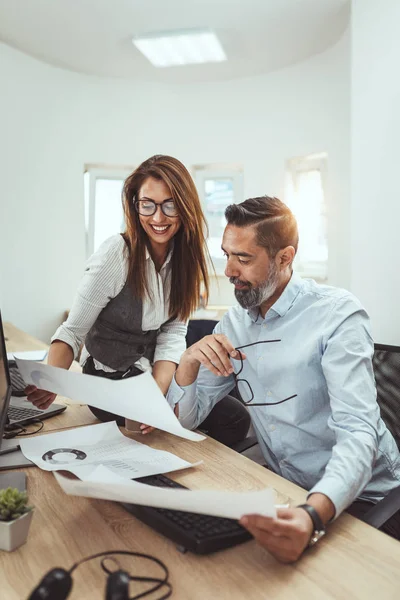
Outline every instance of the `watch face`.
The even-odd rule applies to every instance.
[[[309,543],[309,546],[313,546],[314,545],[325,535],[325,531],[323,530],[320,531],[316,530],[313,533]]]

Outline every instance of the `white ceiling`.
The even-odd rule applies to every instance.
[[[0,0],[0,40],[49,64],[85,74],[125,78],[137,81],[190,82],[228,80],[264,73],[296,63],[324,50],[335,43],[347,27],[350,16],[350,0]],[[131,43],[132,36],[151,32],[208,26],[215,30],[221,41],[228,58],[227,62],[205,65],[195,65],[158,69],[152,66]]]

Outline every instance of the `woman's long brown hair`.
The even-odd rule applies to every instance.
[[[208,231],[197,191],[191,176],[183,164],[173,157],[162,155],[155,155],[141,164],[125,181],[122,198],[126,224],[124,238],[128,245],[129,253],[128,281],[136,298],[143,299],[145,292],[151,296],[147,283],[145,267],[146,247],[150,249],[148,237],[141,225],[134,203],[138,193],[146,179],[150,177],[162,181],[167,185],[176,204],[181,222],[181,226],[174,237],[174,248],[171,260],[171,286],[169,308],[169,316],[186,321],[198,306],[202,283],[207,300],[209,292],[209,284],[207,264],[209,257],[206,242]]]

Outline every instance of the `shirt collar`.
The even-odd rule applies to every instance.
[[[293,271],[291,278],[283,291],[281,295],[268,311],[266,317],[270,311],[276,312],[279,316],[283,317],[292,305],[301,289],[303,284],[302,278]],[[248,310],[248,313],[253,322],[256,322],[259,316],[259,307],[255,307]]]

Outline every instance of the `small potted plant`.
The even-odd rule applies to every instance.
[[[31,507],[27,505],[28,498],[26,492],[20,492],[18,489],[9,487],[5,489],[0,490],[0,550],[12,551],[26,542],[27,537],[33,513]]]

